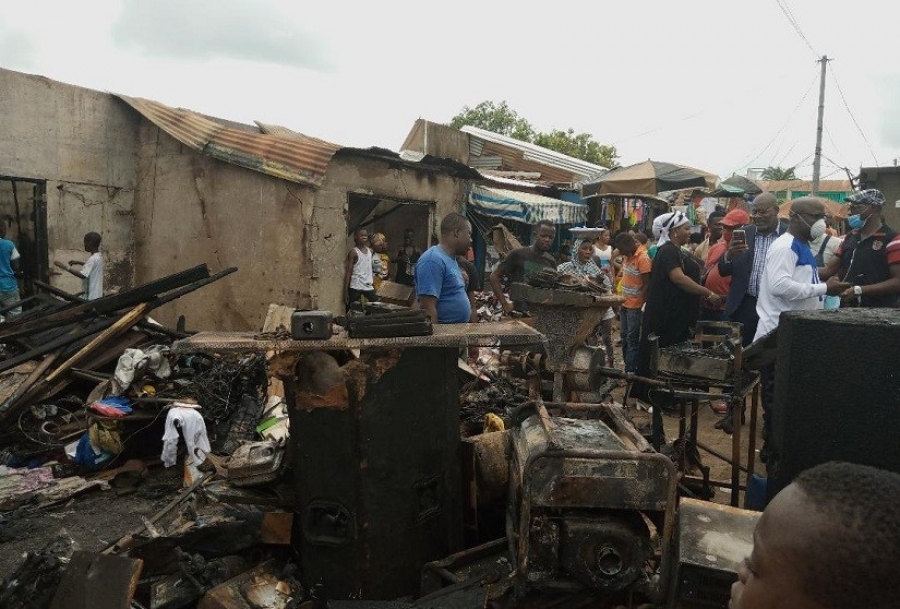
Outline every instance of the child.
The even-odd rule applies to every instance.
[[[67,265],[59,261],[54,261],[56,266],[82,279],[83,285],[83,295],[86,300],[93,300],[103,296],[103,283],[104,261],[99,249],[102,237],[96,232],[89,232],[84,237],[84,249],[91,254],[87,261],[83,263],[73,260]],[[71,266],[82,266],[81,272],[74,270]]]

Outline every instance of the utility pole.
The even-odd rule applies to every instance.
[[[819,96],[818,114],[816,140],[813,168],[812,189],[811,195],[815,196],[818,195],[819,190],[822,144],[825,91],[826,68],[828,60],[827,56],[823,55],[820,61],[821,65],[820,87]]]

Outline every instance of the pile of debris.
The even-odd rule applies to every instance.
[[[0,583],[0,607],[151,607],[162,609],[185,607],[295,607],[303,593],[292,574],[289,552],[292,523],[290,484],[282,483],[288,434],[287,411],[281,390],[272,391],[266,354],[231,355],[173,354],[172,342],[190,335],[182,329],[166,328],[146,317],[150,310],[232,273],[236,268],[213,274],[203,265],[90,303],[46,285],[23,315],[0,324],[0,423],[0,539],[11,540],[30,534],[24,519],[70,505],[74,497],[92,489],[132,492],[142,485],[147,486],[183,454],[183,491],[154,514],[141,517],[141,524],[99,552],[81,550],[67,533],[44,548],[29,552],[13,574]]]

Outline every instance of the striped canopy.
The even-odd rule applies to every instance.
[[[588,205],[559,200],[532,193],[514,191],[476,185],[472,185],[469,190],[468,205],[470,210],[489,216],[509,219],[531,225],[546,219],[554,224],[583,224],[587,219]]]

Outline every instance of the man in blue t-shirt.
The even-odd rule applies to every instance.
[[[19,265],[20,254],[12,241],[6,239],[8,226],[5,220],[0,220],[0,307],[4,308],[20,301],[19,287],[16,275]],[[11,317],[21,314],[21,307],[17,307],[11,310],[1,314],[7,317]]]
[[[465,217],[457,213],[449,213],[441,222],[439,244],[431,247],[420,257],[415,267],[415,279],[416,295],[422,309],[430,318],[433,323],[468,323],[473,315],[465,284],[456,257],[466,253],[472,241],[471,237],[472,233],[471,225]]]

